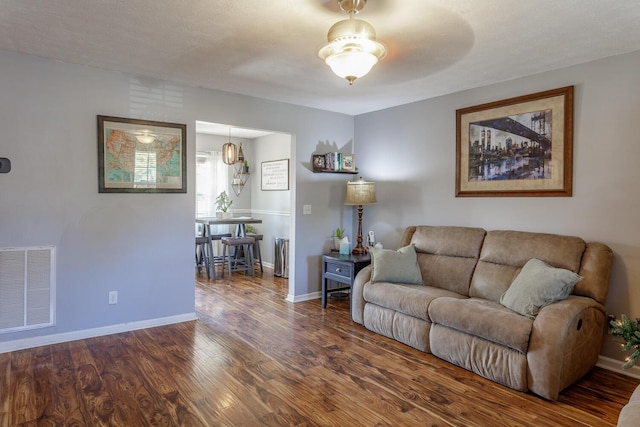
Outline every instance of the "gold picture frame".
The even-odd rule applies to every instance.
[[[456,197],[561,196],[572,196],[573,111],[573,86],[556,89],[456,110]]]

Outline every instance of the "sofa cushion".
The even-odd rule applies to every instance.
[[[428,321],[428,307],[434,299],[445,296],[455,299],[465,297],[443,289],[419,285],[411,285],[395,284],[387,282],[369,282],[364,285],[363,296],[365,301],[386,308],[393,310]]]
[[[372,264],[372,273],[371,282],[386,282],[408,284],[422,284],[422,277],[418,266],[416,253],[413,245],[409,245],[396,250],[373,248],[370,249]]]
[[[458,331],[481,338],[487,341],[499,344],[522,353],[527,352],[533,321],[510,310],[495,302],[477,298],[459,299],[443,297],[435,300],[429,305],[428,313],[432,323],[439,324]]]
[[[537,315],[542,307],[567,298],[574,286],[582,277],[575,273],[565,269],[552,267],[537,259],[531,259],[524,266],[506,292],[501,296],[500,303],[514,311],[528,317],[533,318]]]
[[[498,302],[503,294],[509,287],[521,269],[530,259],[535,258],[555,267],[563,268],[578,273],[580,269],[582,258],[587,244],[578,237],[539,233],[515,231],[496,230],[487,232],[476,268],[473,274],[469,291],[469,296],[483,298]]]
[[[408,228],[404,234],[402,242],[408,244],[414,244],[418,257],[418,262],[424,285],[433,286],[455,292],[462,295],[467,296],[471,279],[480,251],[485,234],[485,230],[477,228],[442,226],[417,226]]]

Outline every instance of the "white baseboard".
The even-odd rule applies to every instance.
[[[296,303],[297,302],[307,301],[321,298],[322,295],[320,291],[315,292],[303,295],[294,296],[290,294],[289,295],[288,294],[286,299],[287,301]]]
[[[190,321],[197,320],[196,312],[185,314],[141,321],[119,324],[96,328],[32,338],[28,338],[4,342],[0,342],[0,354],[8,352],[32,348],[45,345],[49,345],[101,336],[166,325]]]
[[[622,369],[623,361],[603,356],[600,356],[596,365],[601,368],[635,378],[640,380],[640,366],[633,366],[628,369]]]

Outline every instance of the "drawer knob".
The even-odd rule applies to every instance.
[[[336,268],[335,271],[337,272],[341,272],[341,269],[340,268]]]

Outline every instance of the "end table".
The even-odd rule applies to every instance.
[[[350,290],[355,277],[360,270],[371,263],[371,259],[369,254],[359,256],[351,254],[347,255],[341,255],[337,252],[329,254],[324,254],[322,260],[323,260],[322,275],[322,308],[326,308],[328,294],[336,291],[340,291],[348,289]],[[344,286],[328,289],[328,283],[329,280],[343,284]]]

